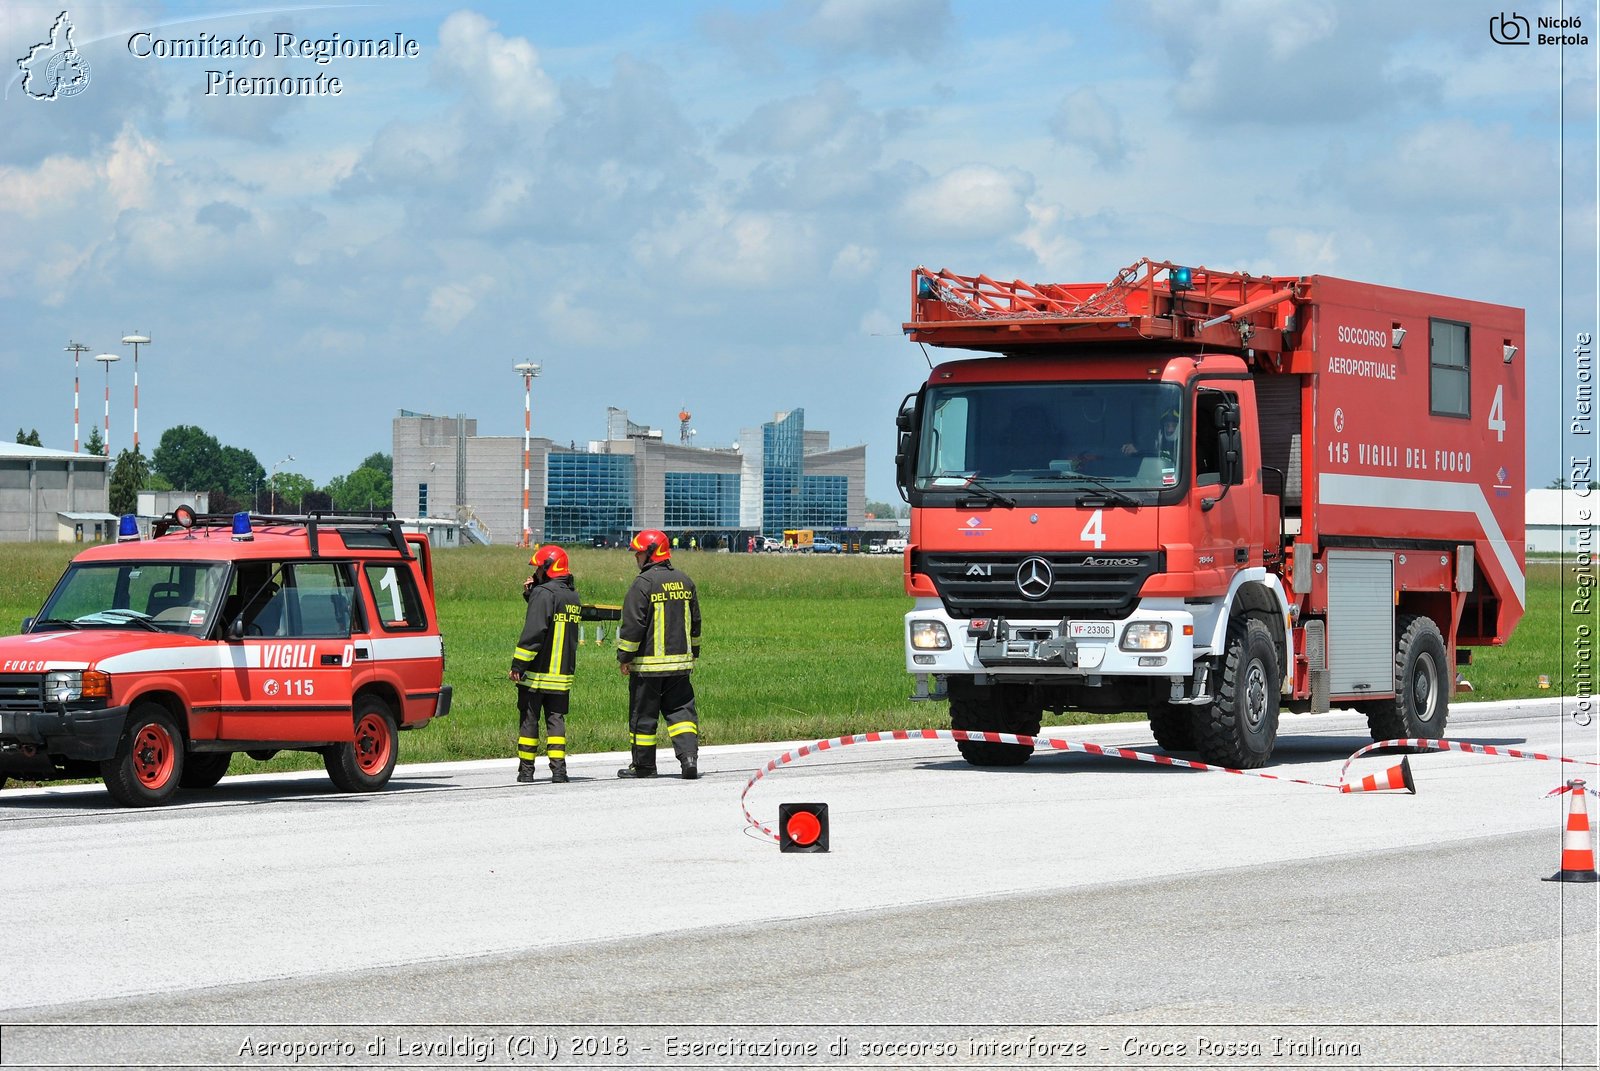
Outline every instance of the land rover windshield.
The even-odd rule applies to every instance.
[[[922,403],[921,432],[914,489],[921,492],[964,492],[973,487],[1008,494],[1079,495],[1112,486],[1118,492],[1163,492],[1177,487],[1183,467],[1182,393],[1176,384],[1152,382],[968,384],[929,387]]]
[[[205,635],[212,627],[229,568],[226,562],[175,562],[141,561],[73,563],[59,582],[32,627],[35,632],[68,629],[140,629],[197,636]]]

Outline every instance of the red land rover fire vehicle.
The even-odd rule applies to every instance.
[[[1524,313],[1520,309],[1320,276],[1260,277],[1141,259],[1108,283],[1034,285],[916,269],[907,336],[926,345],[986,351],[995,356],[940,364],[900,411],[897,480],[913,511],[904,578],[915,605],[905,618],[906,665],[922,698],[949,698],[954,729],[1035,735],[1044,710],[1146,711],[1158,744],[1238,768],[1265,764],[1276,741],[1280,704],[1320,712],[1337,703],[1365,711],[1373,738],[1442,737],[1458,672],[1475,646],[1504,644],[1524,611]],[[1022,763],[1032,749],[1000,742],[962,741],[962,754],[978,766]]]
[[[114,799],[127,806],[162,804],[180,788],[211,788],[222,778],[235,751],[263,761],[282,749],[320,752],[333,783],[344,791],[372,791],[387,784],[399,754],[398,730],[419,728],[450,710],[451,688],[443,683],[444,651],[434,606],[431,555],[426,536],[405,533],[391,514],[311,514],[302,517],[197,515],[182,506],[141,539],[129,516],[120,541],[86,550],[74,558],[37,617],[24,621],[23,634],[0,639],[0,776],[34,780],[101,776]]]

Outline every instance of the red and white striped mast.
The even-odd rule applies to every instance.
[[[139,347],[150,343],[151,339],[136,332],[123,337],[121,342],[125,345],[132,345],[134,349],[133,380],[133,448],[136,454],[139,450],[139,432],[138,423],[139,401],[139,380],[138,375]]]
[[[74,353],[74,445],[73,452],[77,454],[80,450],[79,397],[79,364],[82,352],[86,352],[91,348],[75,341],[69,341],[66,351]]]
[[[522,498],[522,536],[520,545],[526,546],[531,543],[530,511],[531,393],[532,379],[540,374],[542,368],[538,363],[523,362],[514,366],[516,371],[523,377],[525,392],[524,421],[523,481]]]
[[[96,356],[95,360],[102,363],[105,369],[105,441],[103,445],[104,456],[108,458],[112,456],[109,436],[110,420],[109,416],[110,406],[109,374],[111,364],[121,359],[118,354],[104,353]]]

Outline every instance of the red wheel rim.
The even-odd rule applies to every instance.
[[[355,755],[357,764],[363,773],[370,775],[381,772],[387,765],[391,753],[392,739],[387,720],[381,714],[369,713],[357,724],[355,737]]]
[[[163,726],[156,723],[148,723],[140,728],[133,741],[131,755],[134,773],[143,786],[150,789],[158,789],[164,786],[171,777],[176,759],[172,737]]]

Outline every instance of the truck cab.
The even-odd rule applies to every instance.
[[[995,354],[939,364],[899,412],[898,484],[912,511],[904,579],[914,604],[905,621],[906,662],[919,698],[948,699],[954,729],[1034,736],[1046,710],[1146,713],[1160,745],[1238,769],[1264,765],[1274,748],[1280,705],[1326,710],[1335,698],[1367,710],[1376,738],[1442,735],[1459,641],[1485,642],[1485,611],[1500,642],[1515,620],[1522,565],[1503,537],[1518,524],[1509,512],[1475,508],[1491,491],[1457,465],[1428,475],[1441,500],[1468,504],[1430,511],[1391,482],[1397,417],[1421,406],[1413,435],[1432,433],[1441,456],[1495,455],[1501,494],[1522,479],[1521,440],[1505,436],[1521,396],[1520,366],[1477,358],[1478,422],[1432,411],[1439,365],[1428,327],[1437,322],[1474,324],[1481,348],[1498,356],[1521,345],[1521,311],[1317,277],[1253,277],[1141,260],[1108,284],[1011,285],[919,269],[913,277],[912,339]],[[1027,760],[1030,746],[969,738],[958,743],[970,763],[998,766]],[[1350,339],[1393,345],[1398,361],[1353,364]],[[1381,581],[1355,598],[1328,592],[1331,572]],[[1372,500],[1348,509],[1350,485]],[[1405,321],[1418,341],[1404,352]]]

